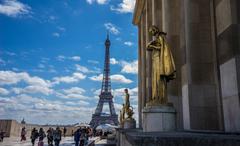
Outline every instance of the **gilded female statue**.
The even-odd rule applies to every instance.
[[[171,51],[168,45],[165,40],[166,33],[162,32],[160,32],[158,28],[156,26],[152,26],[149,30],[149,33],[154,36],[155,36],[155,40],[151,41],[147,46],[147,51],[151,51],[152,53],[152,98],[149,102],[148,105],[161,105],[166,104],[168,103],[167,94],[167,83],[171,80],[175,79],[176,77],[176,72],[175,65]]]

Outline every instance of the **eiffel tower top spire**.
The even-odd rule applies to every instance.
[[[103,93],[107,94],[111,94],[111,87],[110,72],[110,47],[111,43],[109,37],[109,32],[107,32],[107,37],[105,41],[105,59],[104,63],[103,78],[102,83],[101,94]]]

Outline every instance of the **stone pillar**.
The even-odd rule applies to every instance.
[[[168,86],[168,94],[169,102],[173,103],[177,111],[177,127],[181,129],[183,128],[182,123],[182,102],[181,81],[181,67],[183,64],[183,51],[180,47],[180,16],[181,12],[180,8],[180,1],[178,0],[162,0],[162,10],[163,24],[162,22],[163,27],[163,31],[167,33],[167,41],[172,51],[176,67],[177,74],[177,78],[169,83]]]
[[[141,76],[142,92],[142,110],[145,107],[146,103],[146,9],[144,8],[142,13],[141,22],[141,60],[142,64],[141,71]]]
[[[139,117],[138,115],[139,119],[139,128],[142,128],[142,83],[141,72],[137,72],[139,73],[138,76],[138,107]],[[140,33],[141,35],[141,25],[139,22],[138,27],[138,35],[139,33],[138,38],[138,71],[141,71],[142,69],[142,61],[141,59],[142,53],[141,49],[142,51],[142,45],[141,47],[142,42],[141,44],[142,39]]]
[[[162,0],[152,0],[152,19],[153,25],[156,25],[161,31],[162,29]]]
[[[146,97],[147,103],[152,96],[152,83],[151,85],[152,79],[151,75],[152,67],[152,62],[151,57],[152,59],[151,52],[147,51],[146,54]],[[150,33],[148,31],[149,29],[152,25],[152,1],[148,0],[147,2],[146,0],[146,13],[147,11],[146,18],[146,43],[150,42],[152,40],[152,36],[148,34]]]
[[[210,0],[182,0],[184,6],[182,23],[184,23],[184,31],[185,31],[183,35],[185,38],[184,42],[186,59],[184,60],[185,64],[181,67],[182,77],[182,91],[183,113],[184,129],[211,130],[216,130],[220,129],[221,125],[220,124],[221,114],[219,111],[220,106],[218,102],[219,99],[217,86],[218,82],[216,80],[217,72],[215,66],[216,61],[214,58],[214,47],[211,35],[213,30],[211,22],[211,15]]]
[[[215,0],[215,10],[216,24],[217,56],[219,64],[220,75],[221,85],[221,89],[223,109],[224,125],[225,131],[233,132],[240,131],[240,72],[240,0]]]

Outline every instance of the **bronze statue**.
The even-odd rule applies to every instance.
[[[125,94],[125,106],[124,110],[125,108],[125,112],[127,115],[127,119],[132,119],[133,113],[134,115],[133,108],[131,105],[130,107],[130,102],[129,100],[130,96],[129,97],[128,89],[126,89],[124,90]]]
[[[167,83],[171,80],[175,79],[176,77],[176,72],[175,65],[171,51],[165,39],[166,33],[159,31],[159,30],[156,26],[152,26],[151,28],[150,26],[149,33],[154,36],[155,36],[155,40],[151,41],[147,46],[147,51],[151,51],[152,53],[152,97],[148,103],[148,105],[165,105],[168,103],[167,92]]]

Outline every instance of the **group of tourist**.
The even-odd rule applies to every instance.
[[[39,139],[38,144],[38,146],[43,146],[44,144],[44,142],[43,141],[45,137],[47,137],[48,143],[49,146],[53,146],[53,141],[55,145],[55,146],[59,146],[61,140],[62,134],[62,132],[58,126],[55,130],[53,128],[49,128],[47,131],[47,135],[46,135],[44,130],[42,129],[44,128],[40,128],[38,132],[36,128],[33,128],[32,132],[31,133],[31,138],[30,136],[32,144],[34,146],[36,139]]]
[[[84,127],[81,127],[74,132],[74,136],[75,146],[83,146],[87,145],[89,138],[89,137],[93,136],[93,132],[91,128],[87,127],[88,128]]]

